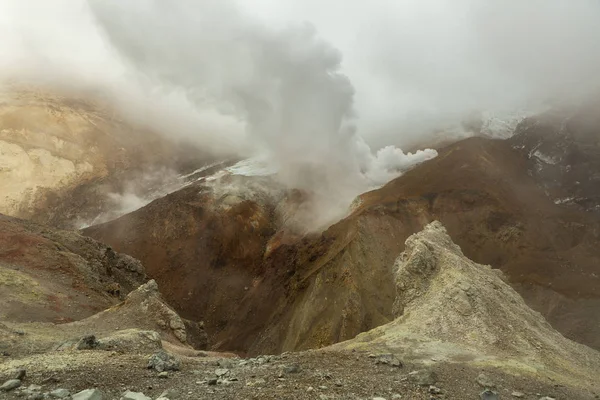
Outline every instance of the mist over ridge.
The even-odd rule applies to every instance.
[[[591,0],[568,4],[558,0],[528,2],[415,0],[363,2],[314,2],[256,0],[251,2],[209,0],[166,2],[155,0],[26,2],[7,0],[0,5],[0,31],[6,39],[1,45],[0,77],[6,81],[33,82],[67,90],[90,91],[108,98],[124,117],[174,137],[188,138],[215,152],[237,152],[242,157],[260,156],[276,166],[278,179],[290,187],[310,191],[323,209],[343,211],[356,195],[387,182],[415,164],[436,156],[436,151],[426,149],[413,154],[402,152],[401,147],[420,148],[439,136],[453,138],[471,135],[460,122],[472,115],[496,116],[500,121],[560,101],[570,101],[597,89],[600,34],[600,6]]]

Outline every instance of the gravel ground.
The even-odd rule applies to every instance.
[[[540,382],[535,377],[513,376],[489,367],[484,370],[461,364],[433,363],[427,366],[404,363],[401,367],[378,363],[379,357],[359,352],[312,351],[246,359],[201,357],[196,358],[182,357],[180,371],[169,371],[166,377],[159,377],[158,372],[146,368],[148,357],[124,354],[103,354],[97,351],[81,351],[69,354],[78,358],[77,362],[56,362],[62,367],[48,369],[39,364],[30,366],[21,388],[34,384],[43,386],[40,393],[47,393],[58,388],[66,388],[72,393],[91,388],[98,388],[104,393],[104,400],[119,399],[124,391],[142,392],[154,400],[167,390],[171,390],[168,396],[169,400],[202,399],[359,399],[479,399],[484,389],[478,381],[482,373],[501,399],[539,399],[546,396],[559,400],[598,399],[598,394],[580,391],[554,384],[550,381]],[[0,398],[13,399],[28,397],[20,388],[7,393],[0,393]],[[19,367],[20,361],[13,360],[10,367]],[[2,377],[8,379],[7,373],[5,368]],[[410,374],[414,371],[426,371],[419,374]],[[68,355],[56,354],[57,359]],[[522,397],[512,396],[521,391]],[[224,374],[218,380],[217,374]]]

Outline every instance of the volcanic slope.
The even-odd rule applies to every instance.
[[[600,388],[597,378],[600,368],[600,352],[565,338],[548,324],[542,315],[530,309],[516,291],[507,284],[501,271],[469,260],[452,240],[440,222],[434,221],[406,240],[405,250],[397,259],[394,268],[397,295],[394,306],[395,321],[359,335],[354,339],[334,345],[331,349],[358,350],[376,352],[388,352],[408,360],[460,363],[466,361],[472,366],[496,366],[505,371],[540,378],[544,377],[563,385],[584,387],[592,393]]]
[[[595,215],[554,204],[528,173],[528,160],[507,141],[471,138],[443,148],[438,157],[420,165],[380,189],[360,196],[354,211],[347,217],[320,234],[292,235],[286,227],[286,217],[298,199],[289,193],[274,199],[270,189],[257,196],[245,188],[268,178],[244,177],[233,194],[219,193],[204,184],[193,185],[160,199],[137,211],[105,224],[88,228],[83,232],[143,261],[150,277],[157,280],[167,300],[187,319],[204,320],[213,348],[248,352],[252,354],[319,347],[352,338],[359,333],[391,321],[393,317],[394,288],[392,267],[395,259],[404,248],[404,240],[433,220],[440,220],[468,258],[504,270],[513,286],[560,331],[574,340],[599,348],[600,327],[596,322],[600,315],[598,249],[600,226]]]
[[[120,301],[120,297],[125,295],[137,287],[146,280],[145,270],[140,262],[132,257],[114,252],[111,248],[92,239],[73,232],[54,229],[16,218],[0,215],[0,302],[2,306],[0,310],[1,321],[25,322],[33,321],[62,323],[82,319],[111,306]]]
[[[13,349],[30,351],[6,358],[0,364],[0,377],[7,379],[20,371],[21,387],[3,393],[8,400],[25,396],[52,397],[51,393],[74,392],[93,389],[110,398],[152,396],[149,398],[204,399],[259,398],[268,399],[350,399],[397,398],[417,400],[448,399],[546,398],[585,400],[598,398],[600,389],[596,378],[600,372],[600,353],[563,337],[550,326],[539,313],[532,311],[504,280],[501,272],[467,259],[439,222],[433,222],[406,240],[405,249],[390,268],[394,291],[392,320],[353,339],[321,349],[244,359],[229,354],[195,351],[173,340],[190,332],[176,329],[178,317],[161,299],[156,283],[151,281],[129,294],[123,303],[84,320],[58,326],[26,324]],[[156,358],[157,351],[174,369],[160,373],[148,369]],[[97,332],[97,338],[83,337],[77,336],[89,330]],[[113,330],[116,322],[121,330]]]
[[[158,133],[129,123],[100,98],[84,93],[59,92],[43,87],[3,84],[0,90],[0,206],[0,213],[66,228],[78,227],[113,209],[128,208],[127,200],[145,196],[157,185],[164,185],[176,178],[177,172],[191,170],[212,160],[195,146],[166,138]]]

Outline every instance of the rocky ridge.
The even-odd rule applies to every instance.
[[[404,240],[433,220],[440,220],[470,259],[502,270],[511,284],[558,329],[570,338],[598,348],[598,326],[594,322],[600,311],[597,261],[600,226],[598,218],[584,211],[565,208],[552,202],[527,171],[528,161],[506,141],[472,138],[441,148],[438,157],[418,166],[381,188],[361,195],[348,216],[321,233],[296,234],[287,228],[281,209],[291,213],[303,200],[302,193],[288,193],[271,203],[268,194],[258,199],[239,189],[235,195],[217,196],[200,181],[116,220],[86,229],[83,233],[139,258],[164,291],[165,298],[186,318],[204,320],[214,348],[259,354],[321,347],[348,339],[392,320],[395,294],[392,265],[395,259],[404,249]],[[239,187],[260,183],[256,177],[242,177]]]
[[[406,250],[394,264],[395,308],[396,318],[391,322],[349,340],[324,349],[245,359],[230,355],[194,351],[172,344],[162,347],[124,347],[115,351],[98,346],[86,346],[94,340],[85,337],[81,345],[7,360],[0,365],[0,375],[6,378],[4,395],[9,399],[24,397],[33,399],[71,397],[75,399],[170,399],[289,398],[326,399],[497,399],[501,398],[548,399],[594,399],[600,396],[598,383],[593,380],[600,370],[600,353],[570,341],[553,330],[540,315],[529,309],[515,291],[504,282],[499,272],[468,260],[451,240],[440,223],[435,222],[406,240]],[[130,302],[143,305],[155,292],[155,284],[151,282],[130,294]],[[93,326],[98,328],[111,310],[97,315]],[[22,339],[25,343],[31,337],[27,334]],[[106,341],[99,334],[98,343]]]

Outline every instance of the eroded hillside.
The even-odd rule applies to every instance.
[[[433,220],[440,220],[468,257],[504,271],[513,285],[566,336],[598,348],[595,319],[599,315],[597,274],[598,223],[595,216],[554,204],[528,173],[527,162],[508,142],[473,138],[456,143],[441,150],[438,157],[417,167],[380,189],[363,195],[353,213],[321,234],[311,234],[300,237],[286,235],[273,203],[238,196],[235,205],[225,209],[213,206],[227,199],[216,196],[200,184],[172,194],[115,221],[88,229],[84,232],[144,261],[149,274],[164,288],[167,299],[188,318],[205,320],[216,348],[259,353],[319,347],[347,339],[392,320],[393,293],[392,262],[404,248],[404,240]]]
[[[0,193],[0,213],[71,228],[91,223],[98,215],[112,210],[121,211],[123,196],[142,197],[150,191],[172,183],[179,171],[191,170],[212,160],[191,144],[167,139],[156,132],[129,124],[103,101],[89,94],[51,91],[38,87],[3,85],[0,95]]]

